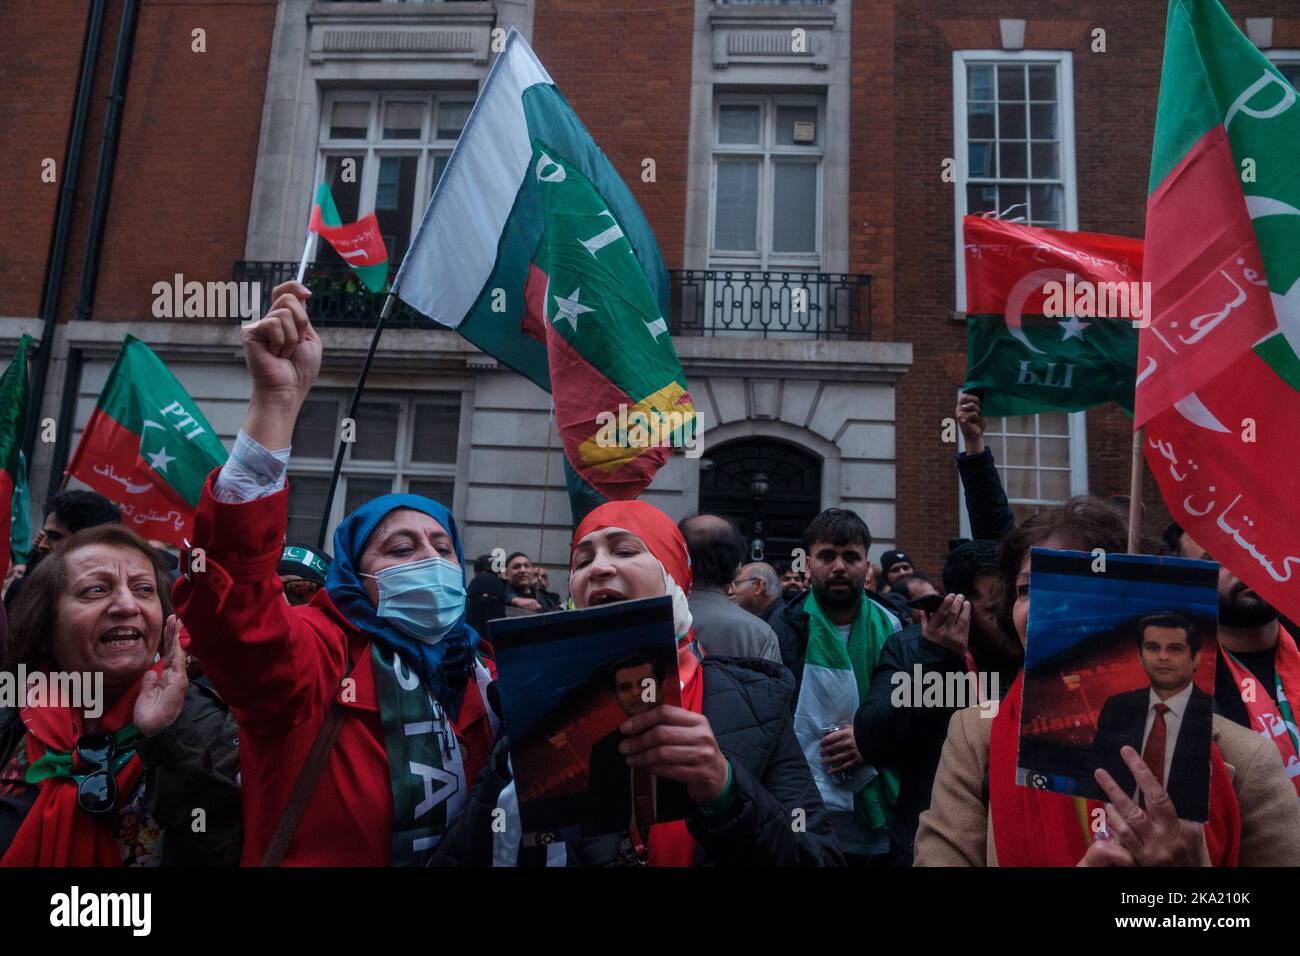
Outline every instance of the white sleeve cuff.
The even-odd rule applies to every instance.
[[[287,466],[292,448],[269,451],[241,429],[237,436],[230,457],[222,467],[214,484],[214,497],[224,503],[242,503],[277,493],[285,487]]]

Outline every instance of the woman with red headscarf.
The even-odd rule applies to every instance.
[[[620,728],[625,738],[619,748],[630,766],[684,784],[693,809],[686,820],[651,825],[644,835],[633,824],[627,833],[584,839],[541,850],[550,865],[842,865],[830,825],[792,729],[793,678],[784,667],[764,661],[717,660],[704,657],[693,635],[687,598],[692,584],[687,546],[676,526],[663,512],[641,501],[609,502],[591,511],[575,532],[571,554],[570,592],[577,607],[666,595],[672,596],[682,706],[661,705],[629,718]],[[471,809],[463,818],[458,837],[475,845],[445,839],[439,862],[484,862],[492,806],[506,776],[491,766],[480,777]],[[498,837],[496,864],[524,862],[517,848],[519,829],[512,787],[507,787],[499,803],[508,810],[506,833]]]

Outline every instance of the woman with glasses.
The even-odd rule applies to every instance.
[[[321,366],[321,343],[306,314],[307,288],[288,282],[273,291],[273,309],[240,333],[253,386],[247,414],[228,462],[209,477],[197,510],[192,544],[205,552],[204,571],[193,568],[176,586],[177,608],[208,676],[233,709],[240,725],[246,834],[244,864],[385,866],[426,864],[465,804],[469,785],[492,750],[497,724],[485,701],[491,671],[478,655],[479,635],[465,623],[466,587],[457,523],[445,506],[417,495],[387,495],[364,504],[339,524],[325,584],[305,606],[291,606],[278,575],[287,520],[288,491],[285,476],[295,422]]]
[[[7,866],[99,866],[236,863],[241,838],[236,725],[227,708],[211,690],[187,680],[178,619],[171,612],[164,567],[156,551],[132,532],[116,524],[88,528],[65,539],[30,575],[10,614],[4,677],[22,689],[21,705],[0,715],[0,863]],[[202,811],[203,828],[192,826]]]

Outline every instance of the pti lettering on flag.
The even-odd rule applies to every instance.
[[[1144,318],[1147,300],[1141,280],[1144,249],[1140,240],[1101,234],[1044,229],[980,216],[966,216],[963,223],[967,295],[968,369],[964,390],[980,393],[984,414],[995,417],[1051,411],[1076,411],[1113,401],[1132,413],[1137,347],[1136,322]]]
[[[1300,173],[1295,158],[1300,149],[1300,106],[1295,89],[1241,32],[1218,0],[1172,0],[1168,10],[1164,58],[1149,187],[1144,277],[1153,284],[1152,324],[1140,333],[1135,423],[1145,427],[1145,454],[1172,515],[1205,550],[1288,617],[1300,618],[1300,511],[1295,506],[1300,486],[1293,466],[1300,398]],[[1242,176],[1247,159],[1254,175]]]
[[[629,499],[641,493],[674,448],[694,437],[695,414],[667,324],[668,280],[653,232],[629,190],[522,38],[512,30],[469,117],[394,282],[394,293],[422,314],[457,331],[474,344],[550,393],[565,451],[566,480],[576,520],[604,499]],[[607,425],[613,420],[636,423],[617,433]]]
[[[117,504],[126,525],[144,537],[182,546],[189,535],[202,488],[209,473],[228,458],[224,447],[188,393],[159,358],[142,341],[127,335],[66,472]]]

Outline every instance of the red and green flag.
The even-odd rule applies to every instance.
[[[142,341],[127,335],[66,472],[116,503],[127,526],[144,537],[182,546],[191,531],[194,514],[208,473],[225,462],[228,453],[195,403],[163,362]]]
[[[1038,228],[981,216],[966,216],[963,222],[967,297],[968,366],[964,390],[981,394],[983,414],[995,417],[1053,411],[1076,411],[1113,401],[1132,414],[1138,333],[1132,321],[1145,314],[1142,282],[1142,241],[1109,235]]]
[[[651,228],[627,187],[522,38],[512,31],[480,94],[394,282],[395,294],[426,316],[458,331],[469,341],[550,393],[565,451],[566,479],[576,521],[600,501],[636,498],[675,448],[689,443],[695,429],[695,413],[667,324],[668,278]]]
[[[12,506],[15,490],[24,477],[21,454],[21,447],[25,431],[29,394],[27,354],[32,337],[24,332],[19,341],[16,353],[0,379],[0,541],[5,543],[0,550],[0,580],[7,572],[11,561],[10,537],[12,522]]]
[[[1144,274],[1154,290],[1152,322],[1140,333],[1135,423],[1145,427],[1145,453],[1171,514],[1204,549],[1288,617],[1300,617],[1300,486],[1294,466],[1300,407],[1300,103],[1295,89],[1241,32],[1218,0],[1171,0],[1168,11],[1164,58],[1149,186]]]
[[[372,212],[351,224],[343,225],[328,183],[320,183],[312,211],[309,229],[327,240],[338,255],[345,260],[370,291],[377,293],[383,290],[388,278],[388,256],[376,215]]]

